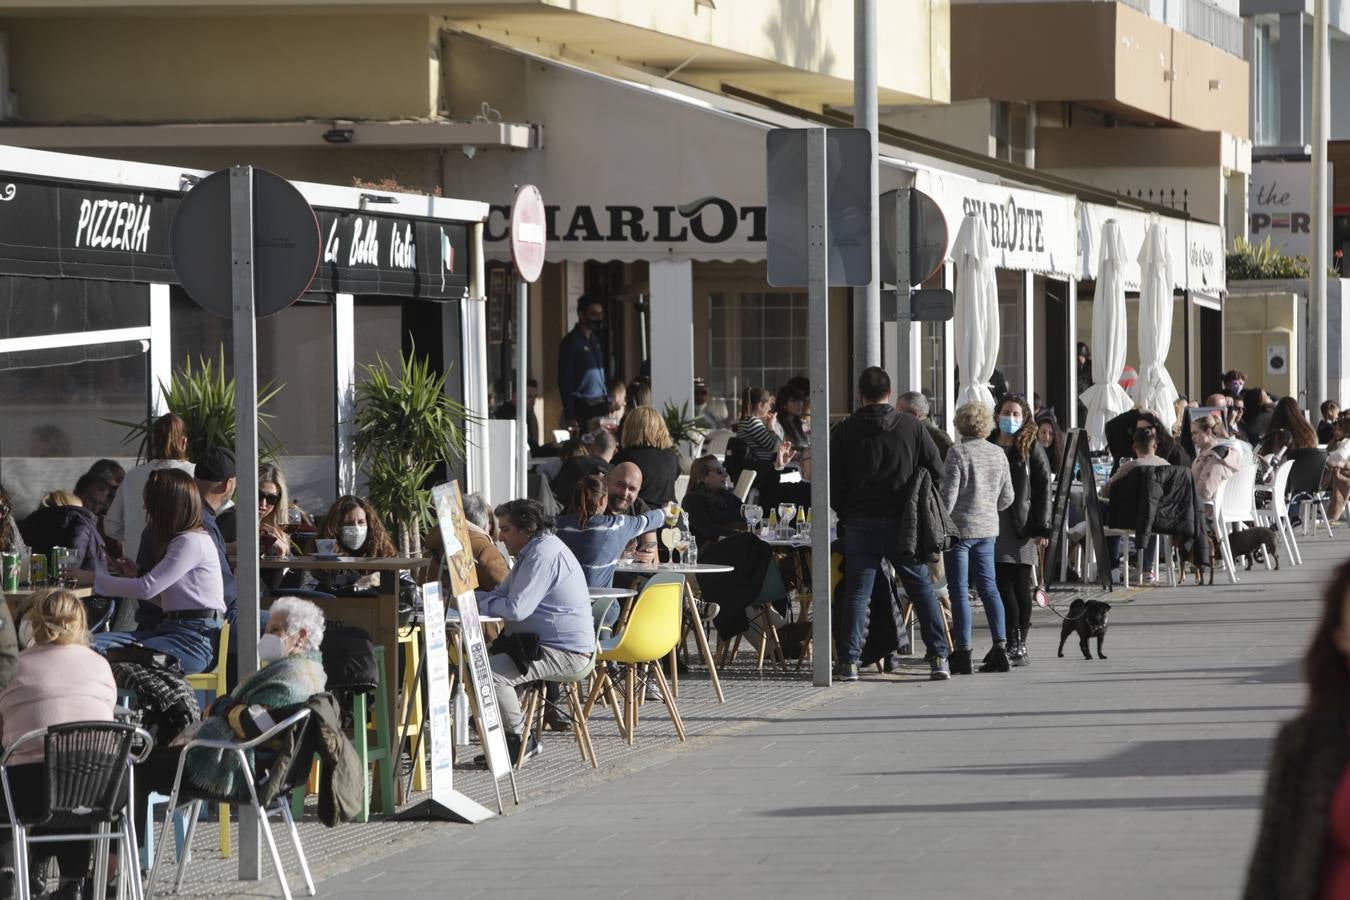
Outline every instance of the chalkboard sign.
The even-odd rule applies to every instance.
[[[1069,552],[1064,535],[1073,482],[1078,481],[1083,487],[1083,512],[1086,525],[1086,540],[1091,541],[1098,563],[1098,577],[1104,589],[1111,590],[1111,568],[1104,531],[1101,506],[1098,498],[1087,432],[1081,429],[1075,429],[1068,432],[1063,462],[1057,475],[1056,491],[1052,508],[1052,532],[1046,558],[1045,580],[1048,585],[1055,582],[1059,570],[1060,554]]]

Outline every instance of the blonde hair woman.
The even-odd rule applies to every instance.
[[[680,459],[662,415],[651,407],[642,406],[631,410],[624,419],[621,434],[621,451],[612,459],[612,467],[627,462],[633,462],[642,471],[642,485],[638,497],[648,508],[655,509],[675,499],[675,483],[681,471]],[[647,510],[633,510],[637,515]]]
[[[19,654],[16,678],[0,696],[0,741],[8,748],[24,734],[67,722],[112,721],[117,690],[108,662],[89,647],[84,603],[71,592],[59,589],[38,592],[25,607],[19,627],[20,644],[28,646]],[[29,741],[10,758],[8,779],[15,810],[21,818],[38,817],[45,804],[44,742]],[[63,894],[77,895],[89,869],[91,844],[82,841],[46,845],[59,862]],[[13,885],[12,869],[0,872],[0,881]],[[0,841],[10,841],[11,830],[0,828]],[[8,810],[0,807],[0,817],[8,818]]]
[[[942,490],[944,502],[961,537],[954,548],[944,555],[952,613],[954,649],[948,655],[952,674],[971,674],[972,629],[968,587],[973,580],[984,607],[994,645],[980,671],[1005,672],[1009,669],[1002,598],[997,585],[994,561],[995,542],[1000,530],[999,513],[1014,503],[1014,491],[1005,452],[987,440],[995,426],[991,410],[982,403],[972,402],[959,407],[953,419],[960,438],[947,455]]]

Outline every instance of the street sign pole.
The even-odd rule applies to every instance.
[[[257,395],[254,248],[254,174],[251,166],[237,166],[230,168],[230,214],[231,274],[236,422],[235,460],[238,496],[251,504],[258,495]],[[237,530],[237,569],[238,600],[234,644],[240,682],[258,671],[257,638],[259,627],[259,529],[246,527]],[[260,852],[258,823],[250,807],[239,804],[239,876],[241,880],[258,880]]]
[[[876,198],[879,186],[879,163],[877,23],[877,0],[854,0],[854,42],[855,64],[854,95],[854,126],[868,131],[868,182],[867,197]],[[882,317],[881,313],[880,238],[878,205],[874,202],[868,211],[870,222],[869,256],[870,260],[870,279],[866,284],[854,289],[854,355],[852,375],[855,384],[863,368],[882,365],[881,350]]]
[[[911,240],[910,220],[911,192],[908,188],[894,191],[895,207],[893,214],[895,222],[896,336],[897,371],[893,373],[897,396],[905,391],[919,389],[919,385],[913,376],[914,366],[911,336],[912,329]]]
[[[812,567],[812,598],[813,680],[815,685],[827,687],[831,684],[833,648],[831,602],[830,477],[829,364],[828,209],[826,151],[826,129],[808,129],[806,140],[808,317],[810,325],[810,346],[809,350],[813,441],[811,449]]]
[[[516,407],[516,497],[528,497],[528,469],[530,454],[528,439],[527,414],[532,411],[527,409],[528,384],[528,342],[529,282],[517,273],[517,293],[516,300],[517,338]]]

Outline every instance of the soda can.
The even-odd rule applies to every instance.
[[[48,581],[48,575],[47,558],[45,554],[35,553],[31,554],[30,569],[30,574],[31,584],[35,587],[43,587],[47,585]]]
[[[71,552],[70,548],[59,546],[53,546],[49,554],[50,560],[49,566],[52,585],[65,586],[68,578],[69,572]]]
[[[10,593],[16,593],[19,588],[19,574],[20,554],[16,552],[4,552],[2,556],[3,562],[3,591]]]

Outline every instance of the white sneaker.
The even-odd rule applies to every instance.
[[[662,702],[663,698],[659,684],[653,679],[649,679],[646,684],[644,696],[647,701]]]

